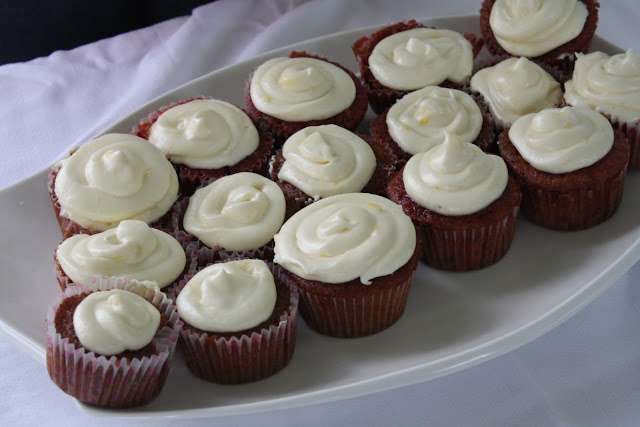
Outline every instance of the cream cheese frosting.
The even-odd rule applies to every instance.
[[[501,46],[512,55],[534,57],[542,55],[575,38],[581,33],[588,15],[587,7],[582,1],[576,0],[496,0],[491,10],[489,24],[496,39]]]
[[[95,230],[105,230],[117,226],[119,222],[125,219],[138,219],[149,223],[159,218],[169,210],[178,197],[178,179],[175,170],[163,153],[143,139],[133,135],[121,134],[106,134],[86,143],[70,156],[60,162],[60,168],[55,179],[55,192],[61,207],[60,215],[74,221],[83,227]]]
[[[176,300],[177,309],[183,320],[195,327],[208,332],[238,332],[255,327],[269,318],[276,304],[277,294],[273,275],[265,262],[261,260],[246,259],[214,264],[205,268],[194,275],[180,292]]]
[[[356,97],[356,87],[351,77],[342,69],[326,61],[313,58],[300,57],[296,58],[278,57],[267,61],[258,67],[251,78],[250,87],[250,99],[259,111],[282,120],[295,122],[326,119],[334,116],[350,107]]]
[[[512,123],[522,115],[537,112],[543,109],[557,106],[562,97],[562,91],[559,83],[547,72],[534,62],[523,57],[521,58],[510,58],[502,61],[494,66],[478,70],[471,79],[471,89],[482,94],[492,114],[498,119],[506,123]]]
[[[186,262],[185,253],[180,243],[174,238],[163,231],[151,228],[144,221],[134,220],[124,220],[116,227],[94,235],[79,234],[66,239],[57,247],[56,256],[65,274],[76,283],[87,283],[93,278],[105,276],[123,277],[138,280],[155,281],[161,289],[170,284],[183,272]]]
[[[126,350],[138,350],[150,343],[155,335],[160,323],[160,313],[156,307],[142,297],[129,291],[116,289],[108,291],[92,292],[78,304],[73,316],[73,323],[75,332],[82,346],[90,351],[107,356],[118,354]]]
[[[480,132],[483,122],[483,117],[480,109],[471,96],[459,90],[443,88],[438,86],[428,86],[428,87],[409,93],[395,103],[388,111],[386,121],[389,132],[392,138],[402,150],[410,154],[415,154],[426,151],[443,142],[447,132],[457,135],[465,142],[471,142],[475,140]]]
[[[506,187],[508,180],[507,166],[501,157],[484,153],[479,147],[463,141],[453,134],[445,133],[445,141],[427,152],[412,156],[403,169],[403,181],[407,193],[415,202],[429,210],[444,215],[455,216],[471,214],[479,211],[500,197]]]
[[[227,250],[238,251],[258,248],[270,242],[283,223],[285,215],[285,199],[282,191],[275,182],[255,173],[243,172],[221,178],[198,190],[191,196],[183,221],[184,229],[198,238],[210,247],[220,247]]]
[[[613,144],[614,136],[612,127],[608,120],[598,113],[588,108],[582,107],[566,107],[546,109],[538,113],[526,115],[515,122],[509,131],[509,138],[522,157],[535,168],[542,171],[556,174],[574,171],[592,165],[604,157],[610,150]]]
[[[148,140],[166,154],[172,162],[186,165],[193,168],[208,169],[216,169],[234,165],[247,156],[255,151],[259,143],[259,134],[250,118],[239,108],[229,103],[219,100],[209,99],[191,101],[171,108],[161,114],[151,127]]]
[[[315,280],[327,283],[339,283],[346,282],[359,278],[361,283],[368,285],[375,278],[391,274],[408,262],[415,250],[416,240],[415,228],[410,218],[405,214],[400,206],[383,197],[365,193],[355,193],[331,196],[311,204],[294,214],[283,226],[275,238],[275,256],[274,261],[289,271],[307,280]]]
[[[633,122],[640,120],[640,55],[630,49],[625,52],[611,56],[601,52],[595,52],[588,54],[577,54],[572,80],[565,82],[565,99],[569,105],[588,107],[622,121]]]
[[[432,85],[437,85],[447,80],[457,83],[462,83],[471,75],[473,63],[473,55],[471,43],[459,33],[451,30],[424,28],[415,28],[390,35],[376,44],[369,58],[368,65],[375,78],[386,87],[401,90],[413,90]]]
[[[305,128],[295,133],[284,142],[282,153],[285,160],[278,174],[278,178],[295,186],[308,195],[316,199],[337,194],[362,191],[373,175],[376,165],[375,155],[371,147],[361,138],[348,130],[335,125],[323,125]]]

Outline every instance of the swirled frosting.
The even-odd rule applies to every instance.
[[[483,119],[480,109],[474,100],[467,94],[461,91],[434,86],[427,87],[410,93],[399,100],[389,109],[386,120],[389,132],[394,141],[407,153],[414,154],[427,151],[433,147],[443,142],[447,132],[457,135],[465,142],[471,142],[476,139],[482,127]]]
[[[634,122],[640,120],[640,55],[629,49],[626,53],[610,56],[601,52],[595,52],[588,54],[577,54],[572,80],[565,83],[565,99],[570,105],[589,107],[597,111],[627,122]]]
[[[509,138],[522,157],[535,168],[544,172],[555,173],[571,172],[593,164],[605,156],[611,149],[614,137],[612,127],[608,120],[598,113],[588,108],[580,107],[566,107],[561,109],[557,108],[547,109],[535,114],[529,114],[517,120],[509,130]]]
[[[275,182],[254,173],[242,172],[221,178],[198,190],[191,196],[183,221],[185,230],[197,237],[208,246],[213,247],[218,246],[232,251],[258,248],[270,242],[283,223],[285,215],[285,199],[282,191]]]
[[[70,156],[62,161],[55,182],[55,192],[61,206],[60,215],[74,221],[83,227],[96,230],[105,230],[117,226],[119,222],[125,219],[137,219],[150,223],[166,213],[178,197],[178,181],[176,172],[171,164],[160,151],[143,139],[133,135],[119,134],[107,134],[86,143]]]
[[[484,98],[487,103],[492,114],[498,119],[508,123],[512,123],[523,115],[540,111],[545,108],[556,107],[562,98],[562,91],[558,82],[547,72],[534,62],[523,57],[521,58],[509,58],[493,66],[482,69],[475,73],[470,82],[472,90],[479,92]]]
[[[317,198],[350,192],[360,192],[370,180],[373,175],[376,165],[375,155],[371,147],[361,138],[349,131],[336,125],[324,125],[304,128],[287,139],[283,146],[282,151],[285,160],[278,174],[278,178],[295,186],[310,196]]]
[[[167,233],[149,227],[145,222],[137,220],[124,220],[116,227],[91,236],[83,234],[73,236],[63,241],[57,249],[56,256],[65,274],[76,283],[84,283],[95,277],[109,276],[122,277],[138,280],[155,281],[161,289],[175,280],[183,270],[186,262],[185,252],[179,242]]]
[[[407,193],[415,202],[429,210],[444,215],[455,216],[471,214],[479,211],[493,202],[503,193],[508,181],[508,172],[504,161],[498,156],[486,154],[479,147],[463,141],[454,135],[445,132],[445,141],[427,152],[412,156],[405,166],[403,172],[403,181]]]
[[[277,294],[273,275],[263,260],[244,260],[232,261],[210,265],[194,275],[180,292],[176,300],[177,309],[182,319],[191,325],[205,331],[214,332],[237,332],[255,327],[270,317],[276,304]]]
[[[281,57],[271,59],[258,67],[254,73],[250,85],[250,95],[253,103],[259,111],[282,120],[297,122],[301,121],[320,120],[332,117],[350,107],[355,98],[356,88],[352,78],[343,70],[329,62],[312,58],[292,58]]]
[[[99,354],[107,356],[121,353],[126,350],[138,350],[151,342],[160,324],[160,313],[156,307],[142,297],[129,291],[114,289],[115,290],[94,292],[85,297],[76,308],[73,317],[74,330],[80,342],[84,348]]]
[[[259,138],[258,132],[250,118],[238,107],[223,101],[210,99],[192,101],[173,107],[161,114],[151,127],[148,140],[166,154],[172,162],[186,165],[193,168],[210,169],[216,169],[234,165],[247,156],[255,151],[258,146]]]
[[[343,283],[359,278],[362,284],[371,284],[372,279],[391,274],[407,263],[415,250],[416,240],[415,228],[410,218],[405,214],[400,206],[383,197],[365,193],[351,193],[327,197],[303,208],[290,218],[275,237],[275,261],[287,270],[307,280],[315,280],[327,283]]]
[[[413,90],[432,85],[437,85],[447,80],[462,84],[467,77],[471,75],[473,63],[473,54],[471,44],[460,33],[450,30],[423,28],[415,28],[390,35],[376,44],[368,60],[370,69],[375,78],[386,87],[401,90]]]
[[[496,0],[491,10],[489,22],[496,39],[501,46],[512,55],[534,57],[542,55],[575,38],[581,33],[588,15],[587,6],[580,0]]]

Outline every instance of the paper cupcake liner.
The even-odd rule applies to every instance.
[[[640,168],[640,151],[639,147],[640,143],[640,120],[634,123],[630,122],[626,122],[616,117],[608,117],[613,127],[623,132],[625,135],[629,144],[630,149],[629,168]]]
[[[98,406],[112,408],[123,408],[143,405],[151,401],[161,392],[167,377],[182,325],[172,301],[152,287],[145,285],[153,282],[139,282],[125,279],[104,278],[88,283],[70,287],[57,297],[47,314],[47,369],[52,380],[61,390],[83,402]],[[55,326],[55,315],[63,299],[86,292],[115,289],[131,291],[145,298],[160,310],[169,321],[169,326],[158,330],[153,341],[157,353],[148,357],[125,359],[114,357],[99,356],[82,348],[77,349],[57,332]]]
[[[288,282],[287,278],[283,276],[281,267],[270,264],[277,285],[287,287],[290,292],[289,307],[280,317],[278,322],[249,335],[245,334],[229,338],[216,336],[212,333],[198,332],[191,329],[183,329],[180,334],[180,346],[186,365],[193,374],[208,381],[223,384],[237,384],[257,381],[272,375],[284,368],[290,360],[295,349],[299,295],[297,289]],[[170,295],[177,296],[189,279],[184,279],[178,287],[171,290]]]

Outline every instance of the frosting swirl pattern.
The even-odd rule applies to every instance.
[[[534,57],[542,55],[575,38],[581,33],[588,15],[587,5],[578,0],[496,0],[491,10],[489,22],[496,39],[503,48],[512,55]]]
[[[429,210],[440,214],[454,216],[471,214],[479,211],[493,202],[503,193],[508,181],[508,172],[505,162],[498,156],[486,154],[477,146],[464,142],[457,136],[445,132],[445,141],[427,152],[414,155],[406,164],[403,171],[403,180],[407,194],[417,203]]]
[[[475,73],[470,82],[472,90],[479,92],[484,98],[487,103],[492,114],[498,119],[508,123],[512,123],[523,115],[540,111],[545,108],[556,107],[562,98],[562,91],[558,82],[547,72],[534,62],[523,57],[521,58],[509,58],[493,66],[482,69]]]
[[[316,280],[327,283],[343,283],[359,278],[362,284],[371,284],[371,279],[391,274],[407,263],[415,250],[416,240],[415,228],[410,218],[403,212],[401,207],[388,199],[376,195],[364,193],[355,193],[330,196],[305,207],[290,218],[275,237],[275,256],[274,261],[289,271],[307,280]]]
[[[107,356],[118,354],[126,350],[138,350],[150,343],[155,335],[160,323],[160,313],[156,307],[142,297],[129,291],[114,289],[109,291],[93,292],[80,302],[73,315],[73,323],[75,332],[83,346],[90,351]]]
[[[483,119],[480,109],[474,100],[467,94],[459,90],[443,88],[438,86],[430,86],[410,93],[399,100],[389,109],[386,120],[389,132],[395,142],[406,152],[410,154],[415,154],[426,151],[443,142],[447,132],[457,135],[465,142],[471,142],[476,139],[482,127]]]
[[[123,277],[143,281],[155,281],[161,289],[175,280],[184,269],[186,258],[184,250],[178,241],[165,232],[150,228],[145,222],[137,220],[124,220],[116,227],[91,236],[83,234],[75,235],[63,241],[57,249],[56,256],[65,274],[76,283],[88,282],[92,278],[107,276]]]
[[[614,136],[612,127],[608,120],[598,113],[588,108],[579,107],[558,108],[546,109],[536,114],[529,114],[516,121],[509,131],[509,137],[512,143],[525,160],[538,170],[551,173],[560,173],[571,172],[592,165],[605,156],[610,150],[613,144]]]
[[[234,165],[253,152],[258,147],[259,139],[258,132],[250,118],[239,108],[227,102],[211,99],[194,100],[171,108],[161,114],[151,127],[148,140],[166,154],[169,159],[175,163],[184,164],[192,168],[215,169]]]
[[[285,160],[278,175],[279,179],[295,186],[316,199],[342,193],[362,191],[373,175],[376,165],[375,155],[371,147],[361,138],[349,131],[336,125],[324,125],[304,128],[294,134],[285,141],[282,150]]]
[[[183,221],[185,230],[197,237],[208,246],[213,247],[217,246],[227,250],[238,251],[257,248],[269,243],[284,221],[285,213],[285,199],[282,191],[275,182],[254,173],[243,172],[221,178],[198,190],[191,196]]]
[[[292,58],[281,57],[271,59],[258,67],[254,73],[250,85],[250,95],[253,103],[259,111],[282,120],[295,122],[326,119],[334,116],[351,106],[355,98],[356,92],[355,84],[350,76],[343,70],[329,62],[313,58]]]
[[[372,73],[377,80],[385,86],[400,90],[413,90],[432,85],[437,85],[447,80],[457,83],[463,83],[466,78],[471,75],[473,63],[473,54],[471,44],[460,33],[450,30],[423,28],[416,28],[390,35],[376,44],[369,58],[369,66]]]
[[[629,49],[626,53],[610,56],[601,52],[595,52],[588,54],[577,54],[572,80],[565,83],[565,100],[573,106],[589,107],[597,111],[627,122],[632,122],[640,120],[640,55]]]
[[[98,230],[105,230],[117,226],[119,222],[125,219],[137,219],[150,223],[166,213],[178,197],[178,180],[176,172],[171,164],[160,151],[143,139],[133,135],[119,134],[107,134],[86,143],[70,156],[63,160],[55,181],[55,192],[61,206],[60,216],[71,219],[83,227]]]
[[[277,295],[274,278],[266,263],[261,260],[247,259],[214,264],[205,268],[194,275],[180,292],[176,300],[177,309],[183,319],[191,325],[205,331],[214,332],[237,332],[255,327],[270,317],[276,303]]]

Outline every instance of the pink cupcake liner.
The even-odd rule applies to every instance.
[[[86,284],[79,284],[70,287],[57,297],[47,314],[47,369],[52,380],[61,390],[83,402],[98,406],[112,408],[123,408],[143,405],[151,401],[161,392],[168,374],[182,324],[173,302],[162,293],[147,285],[154,282],[140,282],[119,278],[101,278]],[[157,353],[148,357],[124,359],[113,356],[99,356],[82,348],[77,348],[57,332],[55,326],[55,315],[64,298],[88,292],[112,289],[124,289],[140,295],[157,307],[167,318],[170,326],[158,330],[153,340]]]

